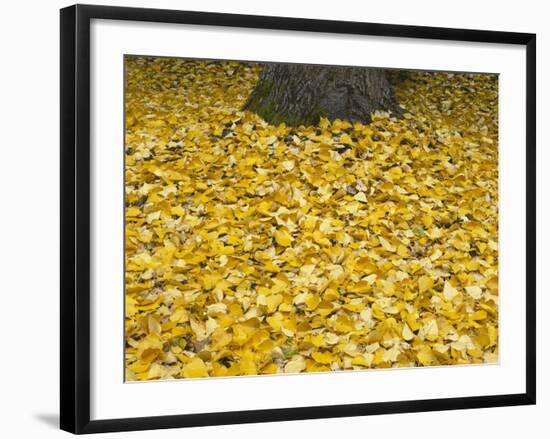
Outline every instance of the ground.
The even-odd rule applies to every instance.
[[[126,376],[128,380],[207,377],[481,363],[498,361],[498,79],[495,75],[430,73],[391,76],[397,98],[406,111],[399,120],[380,111],[369,125],[322,119],[318,125],[295,128],[269,125],[254,113],[240,111],[261,72],[261,65],[162,58],[128,57],[126,61],[126,136],[125,140],[126,234]]]

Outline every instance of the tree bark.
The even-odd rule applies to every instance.
[[[371,121],[371,113],[377,110],[389,111],[397,115],[402,113],[383,70],[370,68],[284,64],[266,64],[255,87],[245,104],[244,109],[254,112],[271,124],[283,123],[292,126],[317,124],[322,116],[330,120],[341,119],[353,122],[357,121],[367,123]]]

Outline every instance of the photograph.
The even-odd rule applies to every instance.
[[[124,55],[124,120],[125,268],[125,380],[132,381],[349,371],[436,366],[486,365],[498,363],[499,313],[498,277],[499,189],[499,74],[488,72],[425,71],[356,66],[297,64],[146,56]]]

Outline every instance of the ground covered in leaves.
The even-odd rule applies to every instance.
[[[319,125],[295,128],[269,125],[252,113],[240,111],[261,70],[260,65],[231,62],[210,62],[163,58],[127,57],[126,62],[126,375],[128,380],[207,377],[481,363],[498,361],[498,185],[497,77],[488,75],[420,73],[394,78],[396,95],[407,110],[404,118],[396,119],[379,112],[368,125],[321,119]]]

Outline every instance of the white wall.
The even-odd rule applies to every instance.
[[[60,1],[27,1],[3,4],[0,24],[2,55],[0,59],[0,240],[0,431],[6,437],[58,437],[66,434],[57,430],[58,392],[58,250],[59,173],[58,156],[58,38],[58,9],[71,3]],[[271,438],[312,436],[316,438],[333,438],[344,434],[369,437],[444,438],[542,436],[549,429],[543,415],[550,412],[549,381],[541,372],[548,363],[548,323],[543,320],[543,310],[548,303],[542,295],[550,286],[545,274],[550,257],[544,250],[550,243],[547,227],[550,211],[544,202],[548,197],[550,176],[543,176],[550,159],[548,151],[542,148],[548,140],[548,131],[543,121],[549,118],[550,89],[544,80],[548,73],[550,30],[544,1],[526,0],[521,2],[465,0],[450,2],[419,0],[396,0],[372,2],[353,0],[303,2],[282,0],[268,2],[235,0],[172,1],[168,0],[144,1],[105,0],[98,3],[105,4],[316,18],[529,32],[538,33],[538,176],[538,237],[539,393],[538,406],[308,421],[132,433],[123,436],[166,438],[190,435],[194,438],[238,437],[243,438]]]

